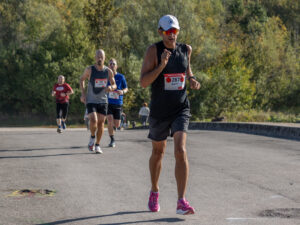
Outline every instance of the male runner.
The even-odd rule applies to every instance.
[[[96,51],[95,58],[96,63],[93,65],[86,68],[83,74],[80,79],[81,96],[81,100],[86,106],[88,111],[88,115],[90,123],[90,129],[91,135],[90,140],[88,144],[88,149],[97,153],[103,153],[100,147],[100,142],[104,129],[104,124],[107,113],[108,100],[107,99],[107,93],[116,89],[115,80],[113,76],[113,72],[109,68],[104,65],[105,58],[105,54],[104,50],[100,49]],[[87,94],[85,88],[85,81],[87,78],[89,80]],[[111,83],[108,86],[108,80]]]
[[[200,89],[200,84],[193,75],[190,65],[190,59],[192,51],[191,45],[181,44],[176,42],[180,27],[177,18],[171,15],[166,15],[160,18],[158,25],[158,32],[163,40],[152,45],[147,49],[141,71],[140,84],[145,88],[151,84],[151,97],[149,127],[149,133],[148,137],[152,140],[152,154],[149,161],[149,166],[152,186],[148,203],[148,207],[153,213],[161,210],[158,202],[159,192],[158,181],[162,165],[162,160],[166,147],[167,141],[167,136],[173,136],[174,142],[174,150],[176,162],[175,169],[175,174],[177,185],[178,197],[176,213],[184,215],[189,214],[194,214],[194,208],[189,205],[185,198],[185,193],[187,184],[189,169],[188,160],[186,150],[186,133],[188,126],[190,115],[190,104],[187,97],[186,88],[186,80],[188,80],[191,89]]]
[[[111,92],[109,92],[108,97],[108,111],[107,115],[108,125],[108,129],[109,135],[111,139],[109,146],[110,147],[115,147],[114,130],[120,127],[122,110],[123,100],[123,96],[128,90],[126,80],[124,75],[117,72],[117,63],[116,59],[112,58],[109,62],[109,68],[113,71],[114,77],[117,87],[117,89]]]

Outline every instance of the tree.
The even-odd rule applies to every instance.
[[[109,28],[111,25],[111,20],[118,15],[119,11],[119,9],[115,9],[113,2],[109,0],[87,0],[83,11],[86,18],[88,22],[89,28],[89,32],[91,40],[94,41],[95,45],[99,48],[103,48],[103,46],[106,46],[107,40],[110,38],[107,36]]]
[[[237,112],[241,110],[247,110],[251,109],[253,96],[255,89],[255,84],[250,82],[250,78],[252,71],[247,68],[245,63],[241,56],[241,52],[239,51],[239,47],[232,45],[219,60],[219,63],[215,66],[213,66],[206,71],[205,74],[200,77],[202,85],[200,92],[193,92],[194,96],[191,101],[193,106],[197,106],[192,109],[194,117],[203,119],[204,118],[216,118],[227,112]]]

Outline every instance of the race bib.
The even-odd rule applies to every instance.
[[[185,82],[185,73],[178,73],[174,74],[164,74],[164,78],[165,90],[182,90],[184,88]]]
[[[58,86],[57,88],[56,86],[56,91],[63,91],[64,89],[64,87],[62,86]]]
[[[112,99],[119,99],[119,94],[117,92],[113,91],[114,92],[109,92],[109,98]]]
[[[95,79],[95,87],[98,88],[103,88],[107,86],[107,79]]]

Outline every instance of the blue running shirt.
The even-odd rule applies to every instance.
[[[111,104],[119,105],[123,105],[123,95],[119,95],[115,92],[109,92],[108,95],[108,103]],[[127,85],[125,77],[123,74],[117,73],[114,77],[117,86],[117,90],[122,90],[128,87],[127,86]],[[110,82],[108,82],[108,85],[110,85]]]

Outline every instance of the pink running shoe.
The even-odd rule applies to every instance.
[[[151,190],[148,203],[148,207],[150,211],[155,212],[161,211],[160,210],[160,206],[158,202],[159,194],[158,192],[152,192]]]
[[[177,204],[177,208],[176,213],[182,215],[194,214],[195,213],[194,208],[189,205],[188,201],[185,200],[185,198],[178,200]]]

